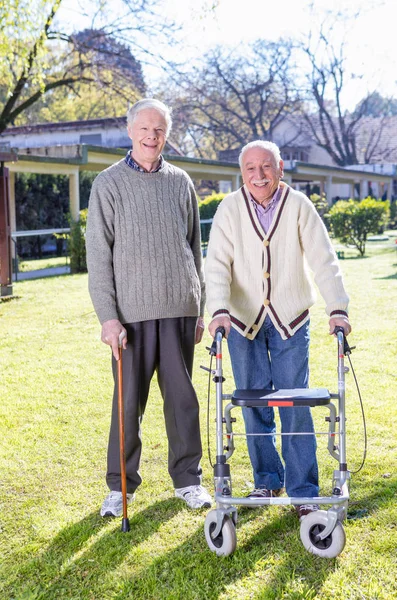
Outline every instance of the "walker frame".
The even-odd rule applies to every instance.
[[[209,548],[219,556],[227,556],[235,550],[237,543],[236,531],[237,519],[237,506],[254,507],[270,505],[292,505],[297,506],[307,504],[329,505],[328,510],[317,510],[301,518],[300,531],[301,542],[309,552],[325,558],[334,558],[342,552],[346,540],[344,528],[342,524],[347,515],[350,473],[347,468],[346,448],[345,375],[350,369],[344,365],[344,356],[351,352],[342,327],[337,327],[334,332],[337,340],[338,360],[338,393],[330,393],[326,388],[283,390],[235,390],[232,395],[223,394],[222,345],[225,329],[217,328],[210,354],[216,358],[215,370],[204,368],[212,374],[216,390],[216,461],[214,465],[214,484],[216,508],[208,513],[205,523],[205,536]],[[329,415],[325,419],[328,423],[328,452],[338,463],[338,467],[333,471],[332,495],[315,497],[281,497],[259,498],[233,496],[230,466],[227,462],[234,452],[233,419],[230,412],[237,406],[270,406],[274,407],[325,406],[329,411]],[[297,435],[293,432],[279,435]],[[231,401],[224,407],[224,400]],[[299,432],[304,436],[310,433]],[[317,431],[309,434],[318,435]]]

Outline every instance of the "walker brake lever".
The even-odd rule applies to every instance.
[[[221,326],[216,329],[214,339],[212,344],[211,347],[206,347],[206,348],[212,356],[216,356],[216,335],[217,333],[221,333],[223,338],[224,336],[225,338],[225,328]]]
[[[356,348],[356,346],[350,347],[346,337],[344,333],[344,328],[340,326],[336,326],[333,333],[335,334],[342,331],[343,335],[344,348],[343,352],[346,356],[350,355],[352,351]]]

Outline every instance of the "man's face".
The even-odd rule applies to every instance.
[[[241,168],[243,180],[253,198],[259,203],[265,205],[270,201],[278,187],[283,168],[283,160],[277,165],[273,155],[271,152],[259,147],[255,147],[247,150],[243,155],[242,166]]]
[[[140,166],[149,169],[156,164],[165,145],[167,124],[165,119],[161,112],[155,109],[147,108],[138,112],[132,124],[128,124],[128,134],[132,141],[132,156]]]

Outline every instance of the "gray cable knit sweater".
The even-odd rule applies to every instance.
[[[89,205],[86,238],[89,289],[95,310],[101,323],[111,319],[119,319],[123,324],[154,319],[204,315],[205,291],[202,261],[198,204],[192,182],[184,171],[164,161],[162,168],[157,173],[141,173],[130,168],[123,159],[100,173],[93,182]]]

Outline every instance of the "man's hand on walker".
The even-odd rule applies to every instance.
[[[343,327],[345,336],[348,336],[352,329],[349,321],[348,317],[333,317],[335,318],[330,318],[329,323],[329,331],[330,335],[332,335],[334,331],[336,326],[338,326]]]
[[[209,325],[208,330],[213,338],[218,327],[224,327],[225,331],[225,337],[227,338],[229,334],[231,328],[231,324],[230,317],[226,315],[225,315],[214,318]]]
[[[119,337],[122,332],[126,332],[120,321],[116,319],[105,321],[102,326],[101,339],[102,342],[110,346],[111,346],[113,354],[116,360],[119,360]],[[126,349],[127,343],[127,336],[125,336],[122,342],[123,349]]]
[[[195,344],[197,344],[201,342],[203,336],[204,328],[205,330],[205,325],[203,317],[198,317],[196,326],[195,335]]]

